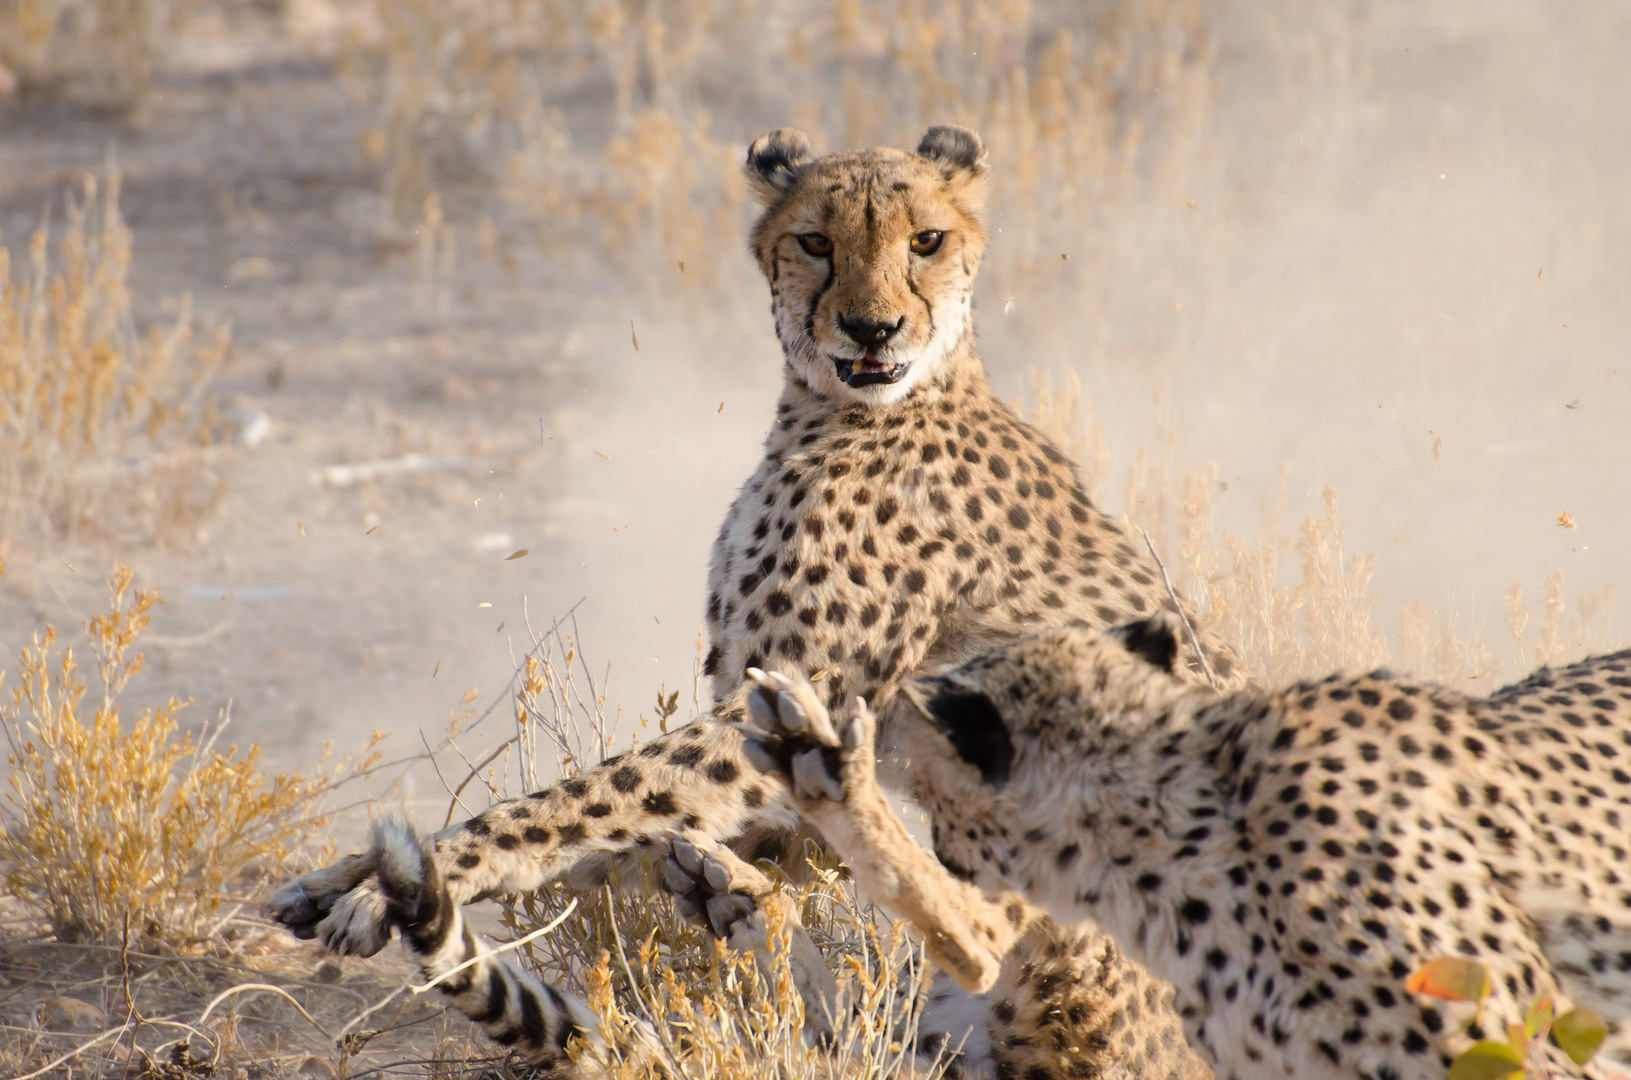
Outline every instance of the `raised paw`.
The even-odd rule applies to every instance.
[[[751,723],[742,727],[747,740],[743,753],[759,771],[780,773],[790,781],[795,795],[807,804],[824,799],[842,803],[855,783],[873,783],[875,766],[875,720],[863,699],[855,698],[848,715],[837,724],[808,681],[750,667],[747,674],[756,686],[747,696]]]
[[[375,867],[365,855],[351,855],[330,866],[302,876],[273,892],[267,904],[267,914],[302,940],[318,938],[325,947],[341,955],[373,956],[390,941],[390,929],[383,900],[371,878]]]
[[[389,917],[386,902],[375,879],[370,878],[339,898],[333,905],[328,915],[317,925],[317,936],[324,946],[338,955],[373,956],[390,942],[392,923]]]
[[[662,883],[674,895],[676,908],[684,917],[700,922],[737,952],[754,954],[760,971],[768,978],[775,978],[768,913],[773,913],[787,934],[789,970],[805,1007],[805,1030],[808,1036],[825,1044],[832,1035],[831,1019],[838,1000],[836,981],[801,923],[796,902],[776,889],[766,875],[740,858],[728,847],[695,830],[685,830],[669,836],[669,852],[662,865]]]
[[[669,837],[669,852],[662,865],[662,883],[674,896],[676,909],[683,917],[703,924],[719,937],[730,942],[759,909],[759,900],[772,892],[772,884],[768,877],[744,861],[729,848],[694,830],[684,830]]]

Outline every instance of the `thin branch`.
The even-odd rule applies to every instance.
[[[463,730],[467,733],[483,722],[501,702],[507,700],[524,668],[524,664],[515,668],[503,692],[495,697],[494,701]],[[585,602],[587,597],[583,597],[569,608],[567,612],[558,618],[547,634],[554,631]],[[528,654],[536,651],[537,645]]]
[[[420,735],[421,739],[426,748],[429,760],[440,781],[443,783],[444,789],[451,793],[453,790],[444,777],[436,760],[434,753],[430,749],[428,742],[421,728]],[[469,814],[469,809],[456,794],[453,797],[455,802]]]
[[[1154,548],[1149,534],[1140,525],[1139,530],[1145,539],[1147,548],[1159,571],[1164,585],[1173,603],[1174,610],[1182,622],[1190,642],[1209,684],[1214,691],[1218,690],[1218,685],[1192,625],[1171,583],[1164,565]]]
[[[421,985],[408,985],[407,989],[416,996],[428,991],[444,980],[488,957],[495,956],[520,947],[546,934],[562,924],[577,906],[578,901],[575,897],[564,910],[554,920],[523,937],[482,954],[476,955]]]
[[[231,987],[221,992],[208,1004],[196,1023],[201,1026],[216,1006],[225,999],[240,993],[252,991],[274,993],[284,998],[297,1009],[300,1014],[328,1039],[332,1042],[334,1038],[321,1023],[316,1020],[295,998],[280,988],[269,984],[259,983],[247,983]]]
[[[469,782],[479,776],[480,770],[484,768],[511,746],[517,742],[520,735],[516,735],[502,743],[491,753],[479,763],[472,767],[464,780],[452,792],[452,797],[443,827],[446,828],[451,822],[455,806],[463,804],[459,800],[460,795]]]
[[[339,1037],[343,1037],[354,1027],[360,1025],[362,1021],[382,1009],[400,994],[412,986],[412,975],[403,980],[402,984],[375,1004],[364,1009],[344,1026],[339,1030]]]

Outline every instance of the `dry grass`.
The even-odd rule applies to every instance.
[[[131,315],[131,233],[119,214],[120,173],[111,167],[103,183],[87,175],[79,199],[67,198],[65,226],[54,246],[46,226],[33,234],[23,265],[13,268],[8,250],[0,242],[0,557],[11,544],[52,544],[99,536],[128,544],[149,542],[197,520],[218,499],[223,481],[212,444],[209,381],[230,350],[230,337],[221,329],[198,342],[190,304],[184,297],[174,321],[140,334]]]
[[[1376,616],[1377,599],[1370,589],[1377,556],[1346,551],[1336,490],[1328,486],[1322,490],[1323,513],[1308,516],[1293,534],[1286,526],[1284,496],[1268,508],[1255,538],[1216,532],[1214,518],[1221,492],[1217,463],[1200,470],[1176,466],[1180,433],[1163,423],[1148,444],[1141,446],[1128,469],[1119,506],[1124,524],[1146,533],[1180,589],[1261,681],[1278,684],[1341,670],[1364,670],[1387,664],[1418,676],[1475,693],[1491,693],[1509,673],[1518,678],[1542,664],[1561,664],[1621,646],[1611,631],[1614,592],[1610,586],[1578,595],[1570,611],[1561,570],[1544,582],[1544,613],[1533,629],[1520,582],[1514,581],[1503,602],[1514,649],[1509,666],[1458,612],[1437,610],[1418,600],[1403,605],[1391,641]],[[1082,464],[1083,480],[1094,500],[1115,511],[1119,505],[1107,494],[1110,459],[1089,398],[1074,375],[1055,387],[1034,373],[1028,418]]]
[[[757,87],[756,111],[776,113],[808,130],[817,149],[884,143],[911,146],[929,124],[950,121],[974,126],[989,140],[1001,237],[981,275],[986,291],[1041,303],[1061,288],[1092,309],[1106,271],[1103,236],[1133,201],[1187,199],[1206,158],[1201,133],[1210,108],[1211,45],[1196,1],[1121,0],[1103,5],[1021,4],[992,0],[941,6],[895,0],[806,0],[792,5],[720,0],[668,0],[653,4],[551,0],[410,0],[354,8],[342,67],[379,119],[363,138],[397,219],[412,223],[428,194],[483,186],[503,192],[550,246],[593,252],[650,301],[704,287],[732,295],[758,284],[738,245],[712,241],[741,233],[747,206],[739,171],[746,131],[721,131],[706,101],[727,97],[721,78]],[[545,104],[567,86],[591,87],[611,108],[593,136],[571,132],[562,111]],[[1061,252],[1079,257],[1061,278]]]
[[[162,45],[196,4],[198,0],[0,0],[0,66],[11,69],[23,93],[66,97],[92,106],[123,111],[137,106],[148,89]]]
[[[122,720],[120,700],[143,665],[137,646],[159,600],[157,592],[134,589],[131,571],[121,566],[110,577],[111,606],[85,624],[86,647],[96,663],[89,674],[49,627],[18,659],[18,683],[0,707],[0,725],[8,744],[9,790],[0,806],[0,1055],[0,1075],[190,1075],[238,1063],[279,1061],[293,1070],[315,1050],[329,1075],[359,1054],[427,1057],[436,1010],[403,998],[373,975],[350,980],[314,946],[296,946],[257,915],[255,892],[335,853],[332,843],[306,850],[333,817],[329,806],[342,786],[382,771],[377,734],[362,753],[331,762],[329,746],[314,773],[267,775],[258,769],[259,747],[217,749],[227,717],[194,736],[177,732],[182,703],[173,700]]]

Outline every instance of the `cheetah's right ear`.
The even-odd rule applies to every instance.
[[[1006,724],[992,701],[984,694],[944,678],[909,679],[905,686],[905,697],[945,735],[960,758],[979,769],[985,783],[1001,789],[1008,781],[1015,755],[1015,749]]]
[[[792,185],[800,168],[813,160],[811,145],[805,133],[795,128],[780,128],[758,138],[749,147],[744,170],[763,198],[773,199],[785,193]]]
[[[1118,640],[1128,651],[1158,669],[1170,674],[1174,673],[1180,646],[1181,625],[1176,616],[1164,611],[1151,617],[1110,630],[1108,635]]]

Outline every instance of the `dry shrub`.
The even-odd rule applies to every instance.
[[[1145,533],[1173,579],[1210,627],[1233,646],[1254,676],[1272,685],[1343,670],[1365,670],[1390,663],[1417,676],[1482,693],[1498,686],[1504,667],[1494,648],[1453,612],[1436,610],[1417,599],[1402,607],[1391,643],[1376,619],[1377,598],[1370,588],[1377,556],[1346,552],[1335,489],[1322,489],[1323,513],[1309,515],[1292,535],[1286,528],[1284,492],[1269,509],[1255,538],[1215,532],[1219,469],[1215,463],[1203,471],[1177,467],[1178,431],[1159,421],[1154,455],[1142,445],[1128,470],[1120,505],[1123,523],[1135,534]],[[1522,674],[1543,664],[1564,663],[1620,645],[1610,631],[1614,597],[1610,587],[1580,595],[1571,614],[1568,610],[1561,571],[1544,582],[1544,614],[1531,635],[1520,583],[1515,580],[1504,601],[1515,650],[1511,671]],[[1081,462],[1085,487],[1096,502],[1107,507],[1108,453],[1090,401],[1074,374],[1055,387],[1033,372],[1030,420]]]
[[[93,106],[123,110],[138,106],[149,86],[162,44],[195,5],[197,0],[0,0],[0,64],[13,70],[23,92],[65,97]]]
[[[111,577],[112,600],[109,610],[84,625],[100,694],[86,701],[88,686],[72,646],[60,649],[52,628],[21,653],[18,686],[0,709],[0,725],[9,741],[10,790],[0,838],[0,864],[5,888],[49,921],[59,941],[119,942],[124,936],[174,944],[201,941],[222,920],[218,909],[255,873],[277,870],[323,822],[316,803],[330,788],[329,780],[292,774],[267,776],[258,770],[259,747],[214,749],[223,723],[198,738],[177,734],[178,701],[147,709],[128,728],[121,723],[118,700],[144,659],[132,647],[149,623],[158,592],[131,590],[132,571],[119,565]]]
[[[9,537],[28,542],[75,539],[87,531],[127,542],[144,542],[195,520],[219,498],[222,479],[210,446],[208,382],[231,348],[225,329],[196,342],[190,303],[184,296],[173,322],[139,334],[132,316],[128,277],[131,261],[131,233],[118,212],[120,174],[111,167],[103,185],[87,174],[80,198],[66,200],[66,226],[53,251],[45,226],[33,233],[25,263],[13,271],[8,250],[0,243],[0,555]]]
[[[1611,586],[1582,594],[1577,600],[1573,614],[1568,611],[1564,590],[1564,574],[1558,571],[1542,583],[1544,594],[1544,615],[1531,638],[1526,640],[1525,633],[1531,618],[1523,597],[1522,584],[1515,578],[1504,599],[1504,608],[1517,653],[1520,670],[1547,664],[1565,663],[1588,653],[1605,651],[1620,644],[1611,631],[1615,597]]]

